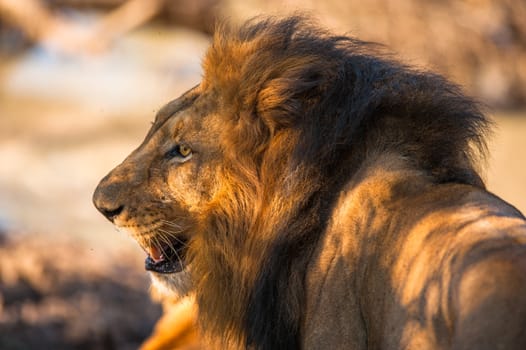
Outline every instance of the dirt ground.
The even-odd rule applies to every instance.
[[[148,280],[143,268],[144,254],[129,238],[116,231],[91,205],[91,195],[99,179],[124,158],[142,140],[156,111],[165,102],[191,87],[200,80],[200,58],[209,42],[206,37],[185,31],[153,28],[135,33],[118,44],[117,48],[106,56],[90,60],[75,60],[51,56],[36,49],[15,60],[0,62],[0,201],[0,349],[135,349],[150,332],[153,324],[160,314],[160,307],[150,302],[148,295]],[[526,212],[526,111],[506,112],[491,112],[497,128],[490,144],[491,156],[486,178],[490,190]]]

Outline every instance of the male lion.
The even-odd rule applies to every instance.
[[[334,36],[300,17],[254,20],[236,29],[222,28],[217,32],[204,60],[204,81],[162,109],[141,146],[101,181],[93,196],[96,207],[119,228],[127,229],[147,253],[146,264],[155,285],[174,294],[195,293],[200,327],[211,348],[283,349],[526,349],[526,220],[518,210],[486,191],[476,166],[485,151],[485,135],[489,123],[476,104],[440,76],[406,67],[377,53],[378,47],[344,36]]]

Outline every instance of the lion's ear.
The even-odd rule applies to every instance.
[[[305,63],[303,59],[302,62],[290,62],[284,67],[279,67],[275,70],[281,72],[281,76],[271,79],[264,83],[257,97],[256,112],[261,119],[274,131],[280,128],[293,126],[301,118],[305,116],[309,107],[313,105],[313,100],[320,98],[320,93],[323,85],[326,80],[323,74],[319,71],[319,67],[314,68],[313,64]]]

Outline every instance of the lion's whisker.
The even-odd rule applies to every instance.
[[[183,227],[179,224],[173,223],[175,222],[165,220],[161,220],[162,223],[169,226],[174,227],[179,229]]]
[[[182,226],[170,225],[164,224],[157,228],[157,229],[161,228],[165,230],[167,232],[173,234],[178,234],[182,232],[184,232],[184,230]]]
[[[170,232],[159,228],[156,230],[161,234],[168,235],[168,237],[173,239],[184,246],[187,246],[187,243],[176,236]]]
[[[170,250],[175,250],[172,243],[167,235],[161,231],[158,232],[158,237],[160,241],[161,241],[167,245]]]

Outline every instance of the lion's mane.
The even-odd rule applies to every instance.
[[[489,123],[475,103],[460,92],[459,88],[437,75],[404,66],[383,53],[381,47],[345,36],[335,36],[319,28],[302,16],[283,19],[256,19],[238,28],[220,27],[205,58],[202,90],[212,95],[228,137],[218,140],[230,160],[222,166],[223,188],[203,214],[200,230],[189,252],[193,275],[198,276],[196,287],[201,322],[204,329],[220,336],[225,343],[269,349],[300,348],[300,329],[304,305],[305,271],[334,206],[337,194],[371,155],[390,152],[398,155],[437,183],[451,182],[469,184],[482,188],[484,184],[477,172],[477,164],[485,152],[484,136]]]

